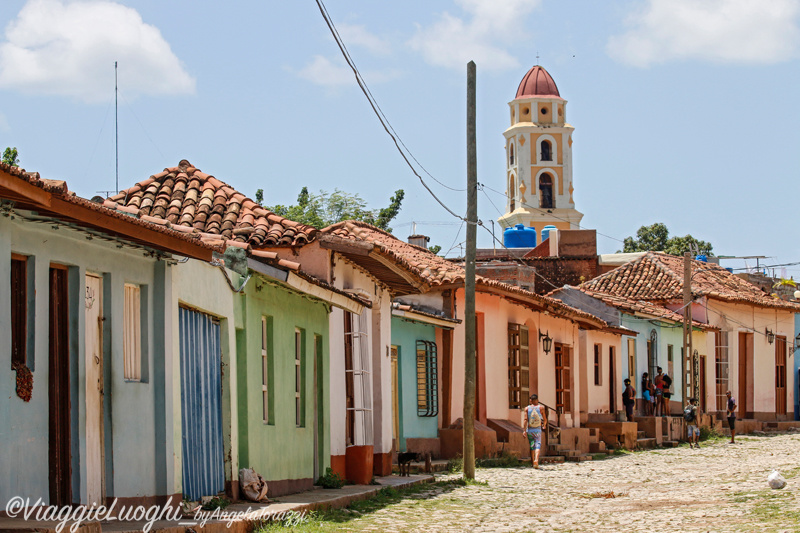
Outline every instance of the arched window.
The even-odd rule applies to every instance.
[[[548,174],[542,174],[539,179],[540,201],[540,208],[554,208],[553,185],[553,178]]]
[[[515,178],[512,174],[509,179],[508,191],[509,205],[509,212],[513,212],[515,209],[515,191],[516,193],[515,184]]]
[[[509,165],[514,165],[514,146],[515,145],[511,144],[509,146]]]
[[[552,161],[552,146],[549,140],[543,140],[541,143],[541,161]]]

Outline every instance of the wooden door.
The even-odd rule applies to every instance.
[[[398,346],[391,346],[391,369],[392,391],[392,425],[393,451],[400,451],[400,431],[399,388],[398,353]]]
[[[322,475],[324,466],[325,459],[322,454],[325,435],[324,429],[325,395],[326,390],[322,370],[324,364],[323,353],[322,336],[314,335],[314,374],[313,378],[314,385],[314,459],[314,478],[315,482]]]
[[[86,417],[85,430],[86,445],[87,505],[102,505],[104,501],[104,446],[103,423],[103,339],[102,278],[88,273],[85,278],[84,306],[85,310],[85,373],[86,377],[85,388]]]
[[[786,370],[786,363],[787,341],[786,336],[776,336],[775,343],[775,414],[779,416],[787,414],[787,392],[786,387],[787,383]]]
[[[181,307],[179,311],[181,391],[182,427],[182,470],[183,491],[186,498],[192,501],[198,500],[203,496],[215,496],[225,488],[222,405],[220,324],[215,318],[200,312]]]
[[[50,505],[64,506],[72,504],[71,469],[70,400],[70,378],[68,320],[69,305],[68,298],[68,270],[60,265],[51,265],[49,275],[49,382],[48,386],[49,408],[49,483]]]
[[[609,390],[609,413],[615,413],[617,409],[617,394],[615,370],[616,361],[615,360],[615,349],[612,345],[609,349],[609,372],[608,376]]]
[[[562,344],[558,343],[554,343],[555,347],[554,350],[556,370],[555,368],[556,377],[556,410],[560,420],[562,415],[571,411],[570,362],[570,349]]]
[[[746,418],[746,407],[748,403],[747,389],[748,377],[748,334],[743,332],[739,332],[738,337],[738,355],[739,359],[738,364],[738,408],[739,406],[738,417],[742,419]]]
[[[699,388],[698,386],[700,397],[700,408],[703,413],[707,412],[706,408],[707,404],[706,399],[707,399],[706,390],[706,355],[700,355],[699,358]]]

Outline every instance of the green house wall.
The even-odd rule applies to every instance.
[[[255,274],[239,295],[236,323],[239,442],[240,467],[254,469],[269,482],[285,482],[270,484],[270,494],[292,492],[310,487],[315,475],[315,460],[322,474],[330,462],[330,413],[328,403],[323,400],[329,392],[328,321],[328,305],[311,299]],[[262,352],[261,329],[262,317],[267,317],[269,364],[269,422],[263,422],[262,393]],[[302,427],[296,426],[295,405],[295,328],[300,328],[302,341],[302,390],[303,406]],[[318,442],[316,458],[314,451],[316,421]]]

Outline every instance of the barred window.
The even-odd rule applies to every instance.
[[[726,393],[729,386],[729,365],[728,342],[728,332],[718,330],[715,335],[716,383],[716,410],[723,411],[727,409],[727,398]]]
[[[425,417],[434,417],[438,415],[438,393],[437,370],[437,348],[435,342],[418,340],[416,344],[417,358],[416,356],[417,376],[417,385],[418,391],[417,396],[418,412],[418,416]]]

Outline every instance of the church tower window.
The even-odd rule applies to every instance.
[[[540,207],[546,209],[554,208],[553,187],[553,178],[548,174],[543,174],[539,179],[540,201]]]
[[[511,144],[509,146],[509,165],[514,165],[514,146],[515,145]]]
[[[509,203],[509,211],[512,212],[516,209],[515,202],[515,178],[512,174],[509,179],[508,193]]]
[[[541,161],[552,161],[552,146],[549,140],[543,140],[541,143]]]

